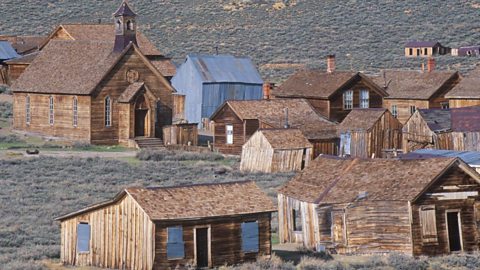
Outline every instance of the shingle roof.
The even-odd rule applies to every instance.
[[[176,73],[176,67],[173,63],[170,58],[156,58],[154,59],[150,59],[150,61],[160,72],[163,76],[169,77],[173,77]]]
[[[7,60],[16,58],[20,57],[14,49],[10,43],[11,42],[5,41],[0,41],[0,60]]]
[[[210,117],[213,121],[218,112],[225,106],[230,106],[240,119],[258,119],[274,128],[283,128],[285,124],[285,116],[284,109],[288,107],[288,113],[289,125],[293,128],[299,128],[308,139],[327,139],[336,138],[336,125],[332,122],[321,116],[314,110],[306,100],[302,99],[273,99],[269,100],[243,100],[227,101],[224,106],[219,107],[215,113]]]
[[[420,109],[418,110],[420,114],[427,124],[430,129],[435,132],[446,131],[450,130],[456,132],[480,132],[480,106],[471,106],[473,107],[452,108],[447,110],[437,109]]]
[[[404,157],[409,158],[407,157],[417,158],[440,157],[457,157],[463,160],[463,161],[471,166],[475,166],[476,167],[480,166],[480,152],[474,151],[457,151],[449,150],[427,149],[420,149],[401,156]]]
[[[18,58],[12,59],[4,62],[7,64],[29,64],[33,62],[36,57],[39,53],[38,51],[32,53],[24,55]]]
[[[338,126],[338,130],[367,130],[373,127],[375,124],[382,116],[387,110],[383,108],[370,108],[366,109],[353,109]]]
[[[468,74],[467,76],[463,77],[457,85],[450,91],[444,96],[447,98],[469,98],[480,99],[480,66],[479,66]]]
[[[0,40],[6,40],[10,42],[17,53],[22,54],[38,50],[39,47],[44,43],[47,38],[46,36],[0,36]]]
[[[410,41],[405,44],[406,49],[407,48],[411,48],[424,47],[435,47],[438,43],[438,45],[442,45],[439,42],[435,41]]]
[[[214,82],[234,82],[250,84],[263,84],[263,81],[257,69],[249,57],[237,57],[230,55],[187,55],[187,61],[191,61],[202,78],[203,82],[213,83]]]
[[[355,201],[361,192],[367,192],[367,200],[390,200],[405,201],[412,200],[422,192],[426,186],[455,162],[455,158],[400,159],[334,159],[320,156],[309,164],[310,165],[279,190],[279,192],[290,197],[306,202],[323,204],[338,203],[347,203]]]
[[[123,103],[129,103],[137,93],[144,85],[144,83],[142,82],[136,82],[129,85],[120,96],[118,99],[118,102]]]
[[[261,129],[257,131],[263,134],[263,135],[270,144],[273,149],[295,149],[308,148],[312,148],[313,146],[303,134],[299,129],[291,128],[287,129],[283,128],[284,129]]]
[[[172,187],[144,188],[128,188],[117,195],[113,200],[91,206],[82,210],[59,217],[55,220],[63,220],[69,218],[110,205],[119,201],[125,194],[129,194],[139,205],[152,220],[177,220],[194,219],[238,215],[267,212],[275,212],[276,208],[270,198],[252,181],[246,181],[244,182],[236,182],[213,184],[206,184]]]
[[[388,85],[387,91],[389,95],[384,99],[413,99],[428,100],[443,86],[450,80],[458,76],[458,72],[442,71],[425,72],[417,71],[388,70],[383,72],[385,77],[381,76],[376,76],[371,78],[379,85],[384,86],[385,84],[385,79]]]

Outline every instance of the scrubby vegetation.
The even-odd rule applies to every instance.
[[[216,153],[201,153],[181,151],[171,151],[165,150],[161,151],[143,150],[137,154],[137,158],[144,161],[153,161],[176,160],[180,161],[195,160],[199,160],[216,161],[223,160],[224,156],[220,154]]]
[[[12,103],[6,102],[4,102],[0,101],[0,118],[9,118],[13,117],[13,107]]]

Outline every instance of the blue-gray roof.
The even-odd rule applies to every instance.
[[[0,41],[0,60],[7,60],[16,58],[20,57],[9,42],[7,41]]]
[[[186,59],[191,61],[200,74],[204,83],[234,82],[238,83],[255,84],[263,84],[263,81],[257,69],[249,57],[237,57],[230,55],[188,55]]]
[[[426,149],[421,149],[413,152],[411,153],[415,155],[415,154],[424,156],[449,157],[457,157],[461,159],[466,163],[472,166],[480,166],[480,152],[474,151],[458,151],[448,150]]]

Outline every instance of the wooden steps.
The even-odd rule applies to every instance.
[[[163,142],[164,141],[159,138],[158,138],[138,137],[134,139],[140,149],[145,149],[158,150],[165,149],[165,147]]]

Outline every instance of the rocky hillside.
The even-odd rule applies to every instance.
[[[420,68],[421,59],[404,59],[403,48],[405,41],[415,39],[437,40],[448,47],[480,43],[480,0],[439,1],[347,0],[338,1],[328,0],[292,0],[286,1],[260,0],[130,0],[140,17],[142,31],[152,38],[164,53],[174,58],[179,64],[187,53],[214,53],[217,44],[221,53],[251,56],[260,67],[264,77],[278,81],[296,69],[305,67],[325,67],[325,54],[336,53],[339,68],[374,71],[384,68]],[[0,34],[46,34],[57,24],[63,22],[96,22],[100,19],[104,22],[111,22],[111,15],[121,0],[1,0],[0,5]],[[477,63],[477,58],[458,58],[447,56],[438,58],[438,68],[468,70]]]

